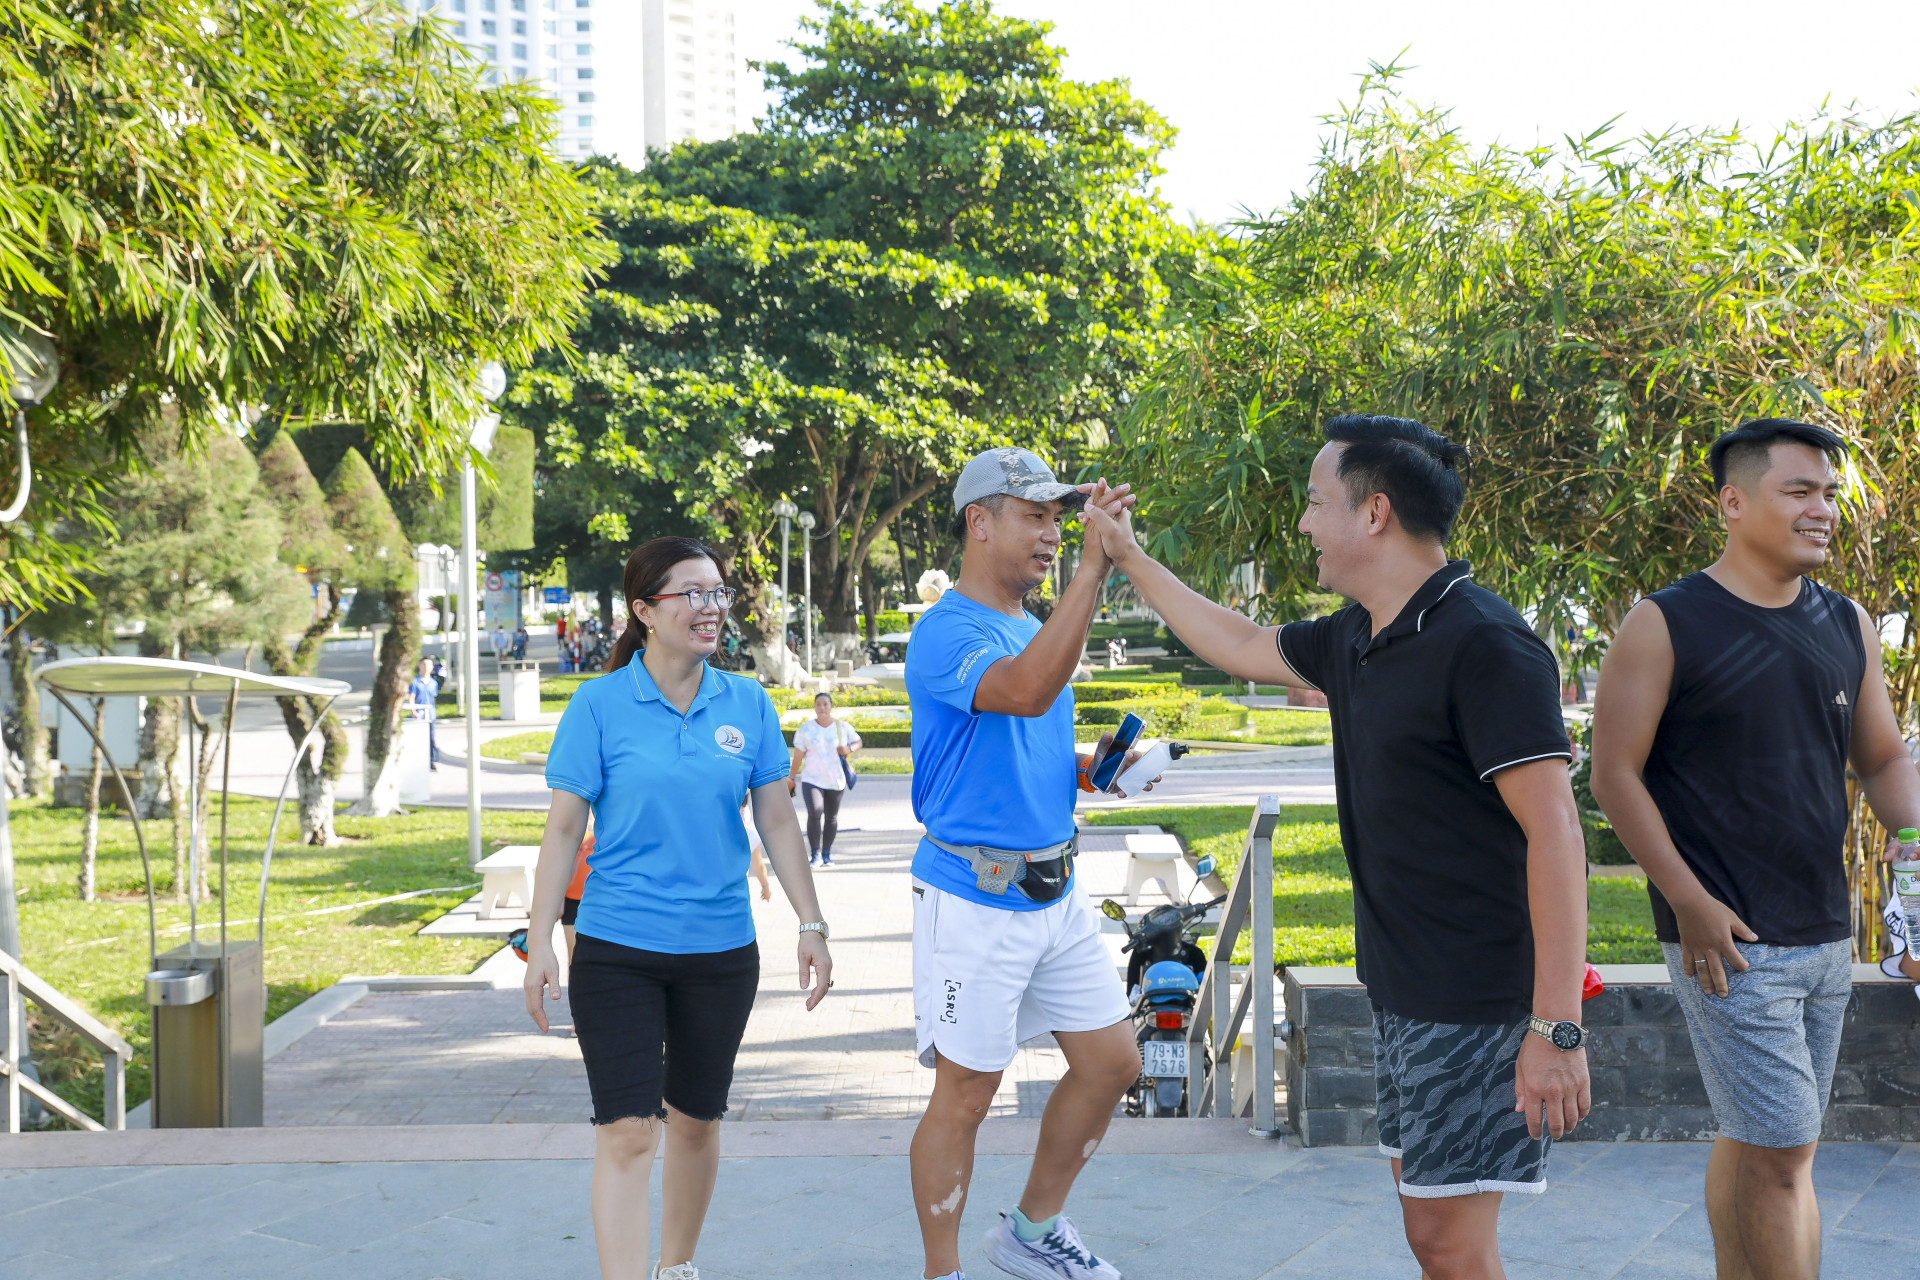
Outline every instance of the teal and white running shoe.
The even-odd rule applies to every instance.
[[[1118,1269],[1098,1258],[1082,1243],[1071,1220],[1062,1215],[1046,1234],[1034,1242],[1020,1239],[1009,1214],[1002,1214],[997,1223],[986,1235],[984,1245],[987,1258],[1003,1271],[1026,1280],[1123,1280]]]

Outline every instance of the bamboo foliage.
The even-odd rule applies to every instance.
[[[1375,67],[1354,104],[1331,118],[1314,182],[1283,211],[1244,224],[1240,251],[1199,290],[1174,352],[1140,395],[1121,431],[1110,471],[1143,486],[1142,513],[1157,549],[1219,592],[1249,558],[1268,568],[1264,613],[1280,617],[1314,586],[1308,545],[1296,535],[1307,468],[1326,417],[1349,411],[1403,412],[1470,446],[1475,471],[1453,551],[1474,561],[1477,579],[1534,614],[1543,633],[1582,623],[1593,638],[1576,658],[1591,662],[1633,601],[1710,562],[1722,538],[1705,453],[1715,435],[1753,416],[1792,416],[1833,428],[1857,447],[1847,471],[1839,552],[1824,577],[1883,621],[1888,678],[1903,725],[1914,725],[1917,667],[1911,616],[1920,534],[1906,514],[1920,497],[1920,396],[1914,346],[1920,289],[1920,118],[1817,117],[1763,142],[1705,129],[1618,140],[1605,128],[1552,149],[1472,148],[1440,112],[1411,105],[1395,89],[1396,67]],[[1881,837],[1860,819],[1849,836],[1863,955],[1877,932],[1873,909],[1885,891],[1867,848]]]

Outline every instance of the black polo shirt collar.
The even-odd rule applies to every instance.
[[[1355,649],[1363,654],[1396,638],[1421,633],[1428,613],[1445,599],[1457,585],[1471,578],[1471,563],[1463,559],[1450,561],[1434,573],[1408,601],[1394,621],[1375,635],[1371,633],[1371,627],[1363,628],[1354,639]]]

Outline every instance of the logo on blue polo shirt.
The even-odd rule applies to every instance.
[[[714,737],[718,746],[731,753],[737,754],[743,750],[745,743],[744,735],[739,729],[731,725],[721,725],[715,732]]]

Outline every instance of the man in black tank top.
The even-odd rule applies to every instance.
[[[1889,702],[1874,623],[1857,604],[1804,576],[1826,564],[1839,513],[1832,457],[1847,448],[1838,436],[1808,424],[1772,419],[1747,423],[1717,439],[1710,452],[1728,542],[1716,563],[1637,604],[1622,623],[1603,665],[1594,714],[1592,792],[1647,878],[1655,922],[1719,1129],[1707,1171],[1706,1198],[1721,1280],[1816,1277],[1819,1270],[1819,1215],[1810,1176],[1851,987],[1851,919],[1843,851],[1848,815],[1845,774],[1851,762],[1876,817],[1889,831],[1920,824],[1920,783]]]

